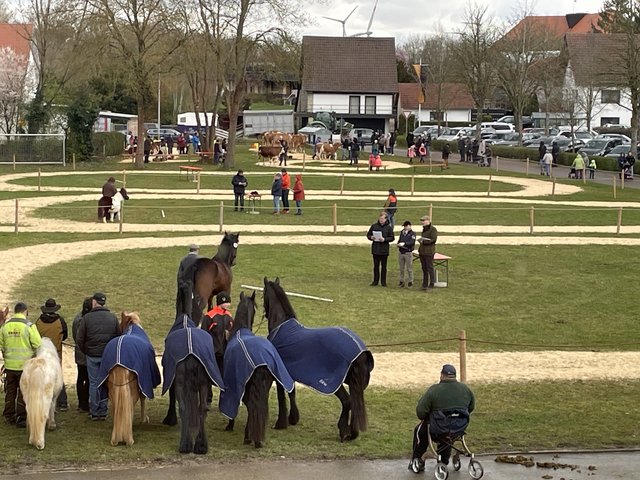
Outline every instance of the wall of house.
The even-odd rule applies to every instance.
[[[605,123],[615,123],[630,126],[631,124],[631,103],[627,89],[621,91],[620,98],[620,104],[610,103],[602,103],[601,101],[602,97],[601,92],[598,92],[592,113],[592,120],[591,125],[594,127],[601,126]]]
[[[471,122],[471,110],[460,110],[452,109],[444,111],[443,121],[456,122]],[[427,109],[423,109],[418,116],[421,123],[430,122],[434,122],[431,116],[432,112],[435,116],[435,110]]]
[[[349,114],[349,97],[354,95],[345,94],[311,93],[308,96],[308,103],[307,105],[308,111],[314,112],[321,111],[333,111],[339,114]],[[376,109],[375,114],[382,115],[389,115],[393,114],[393,95],[379,95],[372,94],[376,99]],[[360,97],[360,114],[365,114],[365,97],[370,95],[356,95]]]

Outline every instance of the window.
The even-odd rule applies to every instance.
[[[374,96],[365,96],[365,114],[375,114],[376,112],[376,97]]]
[[[430,111],[430,121],[439,121],[437,120],[443,121],[444,119],[444,112],[442,112]]]
[[[612,125],[619,125],[620,123],[620,118],[618,117],[601,117],[600,122],[601,122],[601,126]]]
[[[349,113],[352,114],[360,114],[360,97],[358,96],[349,96]]]
[[[601,93],[601,103],[612,103],[616,104],[620,103],[620,91],[618,90],[602,90]]]

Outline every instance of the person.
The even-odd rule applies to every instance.
[[[422,163],[426,162],[425,161],[425,157],[426,157],[428,152],[426,147],[424,143],[421,142],[418,148],[418,154],[420,158],[419,162]]]
[[[413,251],[416,241],[416,234],[413,232],[411,222],[407,220],[403,222],[403,229],[400,233],[397,245],[399,249],[399,254],[398,258],[399,266],[399,287],[402,288],[404,287],[411,288],[414,280],[412,264],[413,264]]]
[[[545,171],[544,164],[544,156],[547,152],[547,149],[545,143],[544,145],[544,141],[540,141],[540,142],[538,150],[539,154],[540,174],[544,176],[544,169]]]
[[[195,154],[196,153],[200,152],[200,140],[198,132],[197,131],[191,136],[192,150]]]
[[[626,157],[625,179],[633,180],[633,173],[634,167],[636,160],[631,151],[630,149]]]
[[[211,335],[214,347],[216,359],[221,372],[222,372],[224,353],[224,346],[220,346],[216,349],[214,328],[219,325],[223,326],[225,331],[228,332],[233,328],[233,317],[230,310],[231,306],[230,294],[224,291],[217,294],[216,299],[216,306],[206,313],[202,322],[201,328],[206,331]],[[209,396],[208,403],[212,402]]]
[[[311,160],[320,159],[320,151],[322,146],[322,142],[320,137],[317,137],[316,140],[314,148],[314,153]]]
[[[424,462],[422,458],[428,447],[428,427],[430,427],[432,440],[438,444],[437,451],[443,464],[448,465],[451,454],[450,434],[461,435],[468,425],[469,417],[475,407],[475,397],[472,391],[466,384],[457,381],[455,366],[446,363],[441,369],[440,382],[429,387],[419,400],[416,407],[416,414],[420,422],[415,428],[413,434],[413,449],[412,458],[409,468],[415,472],[424,471]],[[446,418],[446,413],[454,409],[459,416]],[[447,424],[444,429],[439,428],[439,419],[443,419]]]
[[[272,184],[271,191],[273,198],[274,209],[273,214],[278,215],[280,214],[280,204],[282,197],[282,177],[281,173],[275,173],[274,180]]]
[[[542,160],[544,173],[546,176],[550,176],[550,172],[551,166],[553,162],[553,158],[552,153],[547,151],[544,155]]]
[[[304,186],[302,180],[301,174],[296,174],[295,181],[293,189],[293,198],[296,204],[296,211],[295,215],[302,215],[303,211],[302,210],[302,202],[305,198]]]
[[[279,166],[286,166],[287,164],[288,153],[289,147],[288,142],[284,139],[280,139],[280,143],[282,150],[279,156]]]
[[[111,175],[103,185],[101,190],[102,192],[102,197],[98,203],[98,220],[100,221],[108,216],[109,209],[111,208],[112,202],[112,198],[116,195],[117,191],[116,184],[116,179]]]
[[[178,152],[180,154],[186,154],[187,152],[187,142],[183,133],[181,133],[177,140]]]
[[[173,151],[174,143],[174,139],[172,135],[168,135],[168,138],[166,139],[167,151],[168,154],[171,159],[173,158]]]
[[[197,297],[194,293],[194,279],[188,273],[190,269],[196,262],[200,258],[199,253],[199,246],[196,244],[190,244],[188,254],[181,259],[177,273],[177,286],[176,309],[176,316],[184,313],[193,318],[193,308],[199,308]]]
[[[358,159],[360,147],[359,146],[357,139],[355,139],[351,142],[350,153],[350,165],[357,165],[358,163]]]
[[[435,251],[435,245],[437,241],[437,229],[431,223],[430,217],[425,215],[420,219],[423,227],[422,234],[417,240],[419,244],[419,256],[423,273],[422,290],[433,289],[435,281],[434,261]]]
[[[100,399],[98,390],[99,372],[104,350],[108,342],[121,334],[119,324],[115,315],[105,306],[106,296],[100,292],[96,292],[92,297],[92,309],[81,320],[78,330],[77,342],[82,352],[86,355],[87,369],[89,380],[89,403],[91,420],[102,421],[106,420],[108,405],[108,398]]]
[[[413,160],[416,156],[416,148],[413,144],[409,146],[407,150],[407,155],[409,159],[409,164],[413,164]]]
[[[576,177],[574,178],[579,179],[583,179],[583,174],[585,167],[585,162],[582,156],[581,156],[579,152],[574,159],[574,160],[571,166],[572,169],[575,169]]]
[[[116,183],[116,179],[112,176],[107,179],[107,181],[103,184],[102,189],[102,196],[105,197],[111,198],[116,195],[117,191],[117,188],[115,184]]]
[[[487,167],[491,168],[492,158],[492,154],[493,156],[491,145],[489,144],[487,144],[485,150],[485,154],[487,165]]]
[[[68,328],[64,318],[57,313],[61,307],[54,298],[49,298],[40,308],[42,313],[36,322],[36,326],[41,337],[45,337],[50,338],[56,349],[62,365],[62,342],[68,338]],[[68,401],[64,382],[62,389],[57,399],[57,406],[60,411],[68,411]]]
[[[393,230],[389,224],[386,212],[381,212],[376,223],[372,224],[367,233],[368,240],[372,242],[371,251],[373,258],[373,280],[370,286],[376,286],[380,283],[381,286],[386,287],[387,262],[389,254],[389,244],[394,241],[394,235]]]
[[[589,167],[589,179],[594,179],[596,170],[597,170],[597,164],[595,158],[591,158],[588,165]]]
[[[5,389],[5,403],[3,413],[6,424],[15,425],[19,428],[26,428],[26,407],[19,384],[25,362],[34,356],[42,341],[36,325],[27,320],[28,308],[24,302],[18,302],[14,307],[14,315],[6,321],[0,328],[0,350],[4,359],[4,366],[6,378]]]
[[[92,297],[86,297],[83,302],[81,311],[75,317],[72,324],[72,333],[75,343],[75,360],[77,371],[76,390],[78,401],[78,405],[77,409],[82,412],[89,413],[89,379],[87,370],[86,355],[82,352],[77,344],[78,332],[79,325],[85,315],[92,310]]]
[[[246,178],[242,169],[239,169],[232,179],[232,182],[234,194],[234,211],[244,211],[244,203],[245,189],[248,185],[248,182]]]
[[[214,165],[217,165],[221,163],[222,149],[220,143],[218,139],[216,139],[214,143],[214,154],[213,161]]]
[[[397,138],[396,137],[396,132],[394,131],[392,132],[391,132],[388,138],[388,153],[391,155],[395,155],[394,150]]]
[[[150,138],[148,137],[150,136],[145,136],[145,137],[143,145],[144,163],[149,163],[149,158],[151,150],[152,143]]]
[[[444,168],[448,168],[450,151],[450,147],[449,143],[446,143],[443,148],[442,151],[442,157],[444,164]]]
[[[393,229],[395,225],[394,220],[394,216],[397,211],[397,196],[394,189],[388,189],[388,196],[386,201],[384,205],[385,211],[391,227]]]
[[[283,214],[289,214],[289,193],[291,184],[291,180],[289,175],[286,169],[283,168],[281,169],[282,191],[281,195],[282,201]]]
[[[461,136],[458,140],[458,150],[460,155],[460,159],[459,162],[465,162],[465,138]]]
[[[552,166],[557,167],[558,165],[557,160],[558,162],[558,157],[560,150],[557,140],[553,140],[552,143],[552,147],[551,151],[552,157]]]
[[[406,140],[407,144],[408,147],[414,144],[414,136],[413,132],[408,132],[406,136]]]

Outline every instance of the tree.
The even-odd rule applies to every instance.
[[[94,125],[98,117],[98,113],[99,109],[93,98],[85,92],[79,92],[72,101],[67,110],[67,120],[69,148],[71,152],[76,153],[81,160],[89,160],[93,154],[93,144],[92,140]]]
[[[25,99],[25,93],[29,88],[33,88],[33,85],[29,85],[27,73],[27,60],[25,57],[18,55],[10,48],[0,49],[0,131],[7,133],[13,133],[17,131]]]
[[[496,81],[495,68],[495,51],[492,47],[498,36],[498,30],[486,17],[487,7],[480,7],[476,4],[470,4],[467,8],[464,19],[465,28],[458,32],[459,42],[454,43],[452,48],[454,61],[459,70],[459,77],[463,78],[477,110],[476,125],[476,136],[480,138],[480,125],[482,120],[485,103],[489,100],[494,89]]]

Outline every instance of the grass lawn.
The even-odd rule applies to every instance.
[[[477,407],[467,433],[469,446],[476,453],[564,448],[601,448],[637,445],[639,419],[636,400],[640,394],[640,381],[628,382],[590,382],[471,385],[477,397]],[[305,389],[299,389],[298,402],[301,412],[301,424],[283,431],[268,429],[265,448],[259,449],[241,444],[247,411],[241,407],[234,432],[223,432],[227,421],[213,409],[207,420],[207,430],[210,447],[208,456],[222,461],[239,460],[247,458],[267,459],[282,455],[290,459],[310,460],[338,458],[409,458],[411,447],[411,432],[416,423],[415,404],[424,391],[369,388],[365,393],[369,417],[369,429],[354,442],[339,443],[336,426],[340,402],[333,396],[322,396]],[[146,404],[151,423],[143,426],[138,423],[138,408],[134,428],[135,444],[131,447],[110,447],[111,422],[90,422],[85,415],[72,410],[57,415],[58,430],[46,433],[46,448],[39,452],[27,445],[26,431],[0,424],[0,434],[4,441],[0,462],[4,470],[25,467],[58,468],[71,464],[76,468],[99,465],[111,467],[121,464],[170,463],[188,458],[177,453],[180,432],[178,427],[166,427],[160,423],[166,412],[166,397],[160,397]],[[273,389],[270,404],[270,426],[277,416],[277,401]],[[75,391],[70,391],[70,397],[75,405]],[[425,389],[431,381],[425,379]]]

